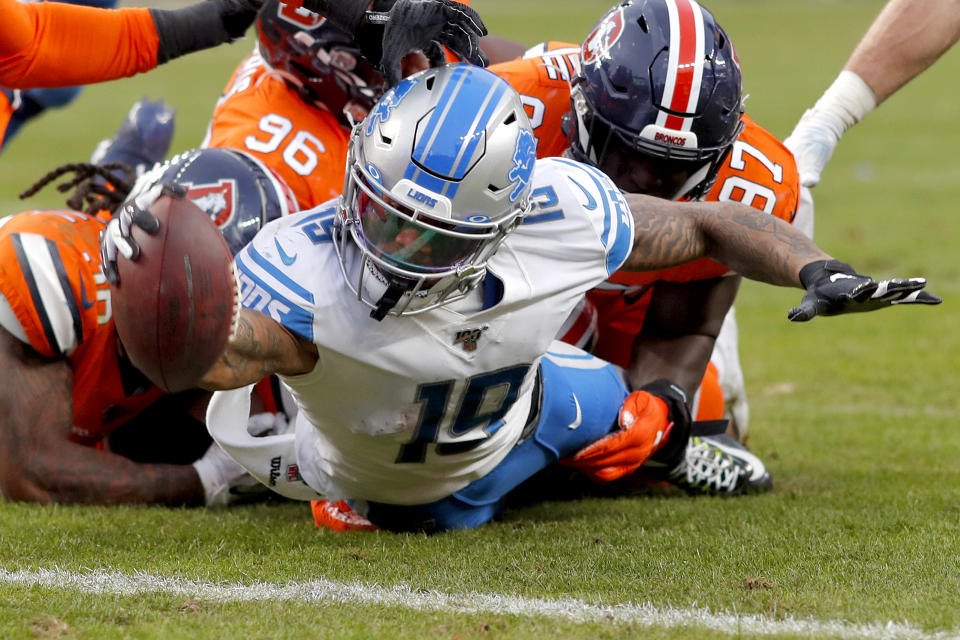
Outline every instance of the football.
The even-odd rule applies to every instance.
[[[221,233],[209,216],[189,199],[164,195],[156,200],[148,209],[159,221],[159,230],[151,235],[133,224],[132,236],[141,249],[138,259],[130,260],[118,255],[119,285],[111,287],[113,314],[120,341],[132,363],[156,385],[170,393],[195,387],[203,374],[208,371],[226,347],[239,306],[231,252]]]

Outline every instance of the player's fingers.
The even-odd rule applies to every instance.
[[[449,17],[448,23],[460,24],[481,36],[488,35],[487,28],[478,13],[472,8],[457,2],[448,2],[447,5],[452,14]]]
[[[162,183],[160,195],[166,195],[178,198],[185,198],[189,192],[186,186],[172,182]]]
[[[817,185],[820,180],[820,173],[812,170],[806,170],[800,173],[800,180],[803,187],[811,188]]]
[[[146,210],[138,208],[134,208],[131,212],[131,221],[136,225],[149,234],[155,234],[159,229],[160,224],[158,219]]]
[[[446,56],[441,45],[437,41],[433,41],[423,50],[429,61],[431,67],[436,67],[441,66],[446,63]]]
[[[382,66],[384,67],[384,72],[388,86],[393,86],[400,82],[402,78],[402,67],[401,62],[402,56],[390,56],[389,58],[386,52],[384,54]]]
[[[817,315],[817,308],[815,303],[811,298],[804,297],[804,298],[799,305],[791,309],[788,313],[788,318],[790,321],[799,322],[808,321]]]
[[[876,288],[871,297],[874,299],[899,299],[922,289],[926,286],[926,280],[923,278],[911,278],[909,279],[891,279],[879,281]]]
[[[445,31],[441,40],[446,47],[453,51],[462,58],[462,60],[471,64],[484,67],[488,66],[489,60],[477,44],[475,37],[472,37],[457,25],[451,25],[451,28]]]
[[[604,483],[609,483],[624,477],[635,471],[641,465],[631,465],[620,466],[609,466],[586,473],[590,477],[599,482]]]
[[[923,304],[934,305],[942,303],[942,298],[923,290],[910,293],[903,298],[891,301],[891,305],[900,304]]]
[[[135,260],[139,255],[139,247],[125,236],[122,232],[121,224],[112,222],[108,226],[106,230],[107,237],[106,241],[115,248],[112,261],[115,262],[117,253],[124,256],[127,260]],[[107,249],[109,252],[109,245]]]

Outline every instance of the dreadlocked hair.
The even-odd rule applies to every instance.
[[[19,199],[25,199],[33,195],[55,180],[68,173],[75,173],[72,179],[56,186],[62,194],[74,189],[74,194],[65,202],[70,209],[93,215],[107,209],[112,215],[134,187],[135,172],[130,166],[119,162],[98,165],[89,163],[71,163],[63,165],[47,173],[29,188],[19,195]],[[97,181],[98,176],[103,181]]]

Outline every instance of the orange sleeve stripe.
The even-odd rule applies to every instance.
[[[0,0],[0,22],[4,27],[0,32],[0,85],[10,88],[62,87],[112,80],[152,69],[156,66],[159,38],[149,10],[144,8],[104,9],[53,2],[30,3],[22,4],[16,0]]]

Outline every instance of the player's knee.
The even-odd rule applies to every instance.
[[[413,532],[433,534],[454,530],[475,528],[492,520],[502,513],[501,501],[480,505],[471,505],[453,496],[449,496],[436,502],[420,505],[394,505],[371,502],[367,503],[365,517],[381,529],[393,532]]]

